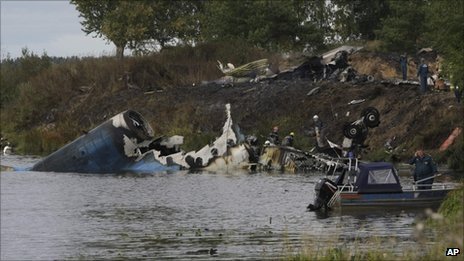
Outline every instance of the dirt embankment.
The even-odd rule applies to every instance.
[[[200,136],[204,134],[219,135],[224,117],[224,105],[229,102],[232,106],[232,115],[234,122],[239,124],[244,133],[257,135],[263,141],[272,126],[279,125],[282,137],[291,131],[296,132],[296,146],[304,150],[310,150],[314,144],[313,139],[306,134],[312,126],[312,115],[317,114],[329,126],[328,138],[337,143],[342,143],[342,124],[358,119],[362,110],[367,107],[376,107],[381,115],[381,123],[377,128],[371,129],[367,142],[372,153],[383,151],[385,142],[390,138],[394,139],[394,146],[398,147],[400,157],[410,156],[415,147],[422,146],[429,150],[436,150],[456,126],[462,126],[463,107],[457,105],[452,94],[448,92],[440,92],[420,95],[417,85],[399,85],[375,83],[356,84],[323,81],[316,83],[303,79],[289,81],[273,81],[224,87],[213,85],[194,87],[180,87],[146,95],[124,94],[126,98],[138,100],[137,106],[132,108],[142,113],[151,123],[157,133],[171,135],[175,134],[186,135],[187,142],[197,139],[196,134]],[[318,93],[308,96],[307,92],[316,87],[320,88]],[[365,99],[364,103],[349,105],[351,100]]]
[[[388,139],[392,139],[400,154],[408,155],[415,147],[422,146],[429,150],[437,149],[456,126],[462,126],[463,108],[455,103],[453,94],[449,92],[434,92],[420,96],[418,85],[398,85],[381,83],[380,80],[387,78],[399,78],[399,67],[394,55],[378,55],[360,52],[350,56],[350,63],[358,72],[375,76],[376,81],[355,84],[332,81],[324,81],[314,82],[307,79],[279,80],[270,80],[257,83],[240,84],[230,87],[213,84],[170,88],[157,92],[145,93],[139,90],[128,89],[119,91],[110,99],[91,102],[86,111],[81,114],[95,122],[125,109],[135,109],[147,118],[159,135],[170,135],[177,134],[186,136],[186,145],[193,149],[219,134],[225,116],[224,105],[229,102],[232,107],[232,115],[234,122],[239,124],[245,134],[256,134],[263,142],[272,126],[279,125],[282,137],[292,131],[296,133],[296,146],[308,151],[314,144],[313,138],[306,135],[312,126],[311,116],[318,114],[329,127],[328,138],[338,144],[343,140],[342,127],[344,123],[356,120],[363,109],[367,107],[376,107],[381,115],[381,123],[377,128],[371,129],[367,142],[370,146],[371,152],[384,151],[383,146]],[[365,99],[364,103],[349,105],[351,100]],[[316,94],[307,95],[315,86],[320,88]],[[412,65],[409,76],[414,77]],[[414,65],[415,57],[410,63]]]
[[[329,126],[328,139],[340,144],[343,138],[342,131],[343,124],[357,120],[362,110],[367,107],[376,107],[381,115],[381,123],[377,128],[371,129],[367,140],[371,154],[383,153],[385,141],[391,139],[399,157],[409,157],[415,148],[420,147],[435,151],[456,126],[462,126],[463,107],[457,104],[451,92],[431,92],[425,95],[420,94],[418,85],[398,85],[379,82],[385,79],[399,78],[400,73],[398,63],[395,55],[360,52],[350,56],[350,64],[360,73],[375,76],[376,81],[355,84],[332,81],[323,81],[315,82],[305,79],[281,80],[271,80],[258,83],[250,83],[226,87],[214,84],[203,86],[187,86],[171,89],[140,98],[147,102],[139,109],[153,124],[159,133],[174,134],[172,127],[184,121],[178,115],[188,114],[187,128],[198,134],[207,133],[219,133],[224,117],[224,104],[231,103],[234,122],[239,124],[246,134],[254,134],[264,140],[273,125],[279,125],[282,137],[292,131],[296,133],[296,146],[307,151],[314,146],[314,140],[306,134],[312,126],[312,116],[317,113]],[[409,78],[415,79],[415,64],[421,57],[410,57]],[[428,59],[432,72],[435,67],[434,58],[429,55]],[[362,103],[349,106],[351,100],[366,100]],[[319,86],[319,91],[312,95],[307,95],[309,91]],[[165,115],[171,115],[175,123],[171,119]]]
[[[281,138],[291,132],[295,132],[295,147],[309,151],[314,145],[314,138],[306,135],[312,126],[312,116],[317,113],[329,128],[327,137],[333,142],[341,143],[343,137],[342,126],[346,123],[358,119],[362,110],[367,107],[375,107],[380,111],[381,123],[377,128],[371,129],[367,141],[372,155],[384,152],[384,143],[389,139],[394,139],[394,144],[400,157],[409,157],[416,147],[421,146],[428,150],[436,150],[456,126],[462,126],[463,107],[457,105],[452,92],[435,92],[420,96],[418,85],[398,85],[381,83],[382,78],[399,78],[399,66],[394,55],[381,55],[364,52],[352,54],[349,60],[354,69],[361,73],[375,76],[376,81],[360,83],[341,82],[329,80],[315,82],[308,79],[276,80],[268,80],[257,83],[248,83],[227,87],[215,84],[203,85],[189,85],[165,88],[158,88],[148,91],[142,88],[118,87],[100,95],[85,92],[70,98],[68,103],[58,105],[56,123],[63,119],[72,119],[75,125],[83,130],[94,127],[115,114],[130,108],[141,113],[151,124],[157,135],[185,135],[185,150],[199,149],[220,134],[225,117],[225,104],[230,102],[232,109],[232,116],[234,123],[238,123],[245,134],[254,134],[263,142],[273,125],[279,125]],[[414,64],[412,60],[409,76],[414,79]],[[350,101],[364,99],[364,103],[349,105]],[[312,95],[307,95],[312,89],[319,86],[319,91]],[[73,128],[77,134],[82,130]]]

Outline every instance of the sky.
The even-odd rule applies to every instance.
[[[39,1],[0,0],[0,24],[1,36],[0,40],[1,54],[2,59],[6,58],[8,54],[12,58],[20,57],[22,48],[26,47],[36,54],[41,55],[46,52],[48,56],[68,57],[71,56],[92,56],[113,55],[115,52],[115,46],[101,38],[94,38],[92,34],[88,35],[82,31],[82,27],[80,23],[79,13],[68,0]]]

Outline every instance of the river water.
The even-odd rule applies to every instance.
[[[323,174],[319,173],[299,174],[273,173],[190,173],[185,171],[142,174],[92,174],[2,171],[1,177],[1,260],[118,259],[148,258],[160,260],[173,259],[250,260],[275,259],[296,253],[309,244],[313,247],[360,242],[370,237],[395,239],[393,245],[407,247],[415,244],[414,225],[421,213],[378,210],[368,213],[346,213],[334,212],[327,216],[306,211],[306,206],[314,200],[314,185]],[[27,166],[37,162],[37,158],[14,156],[2,156],[0,164],[10,166]],[[218,250],[210,254],[211,249]]]

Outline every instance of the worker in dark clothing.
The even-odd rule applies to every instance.
[[[461,103],[462,93],[462,88],[461,88],[457,85],[451,85],[450,89],[451,89],[452,92],[453,90],[457,103]]]
[[[418,189],[430,189],[433,182],[433,176],[437,173],[437,169],[436,165],[430,155],[426,155],[422,149],[418,149],[413,158],[408,163],[415,166],[413,176],[415,182],[420,181],[416,184],[420,184],[423,186],[418,186]]]
[[[325,151],[323,150],[328,147],[329,144],[328,143],[326,137],[326,128],[325,124],[321,121],[318,115],[314,115],[313,118],[314,125],[315,127],[314,128],[316,136],[317,148],[319,152]]]
[[[279,145],[280,143],[279,135],[278,133],[279,129],[278,126],[274,126],[272,131],[269,135],[267,139],[272,145]]]
[[[420,79],[420,90],[422,94],[425,94],[427,91],[427,81],[429,70],[428,71],[428,66],[425,62],[424,58],[421,58],[421,63],[418,69],[417,75]]]
[[[455,80],[454,76],[452,74],[450,77],[451,84],[450,87],[450,91],[453,92],[454,92],[455,97],[458,104],[461,103],[462,93],[463,93],[462,89],[463,88],[459,86]]]
[[[284,146],[288,146],[293,147],[294,137],[294,132],[290,132],[290,134],[285,137],[282,142],[283,147]]]
[[[402,73],[402,78],[403,80],[407,80],[407,56],[405,52],[404,54],[400,56],[400,65]]]

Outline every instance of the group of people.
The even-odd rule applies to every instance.
[[[420,64],[417,71],[417,77],[419,77],[420,85],[420,91],[423,95],[428,91],[429,71],[429,67],[424,58],[420,58]],[[457,102],[460,104],[463,92],[462,87],[455,83],[452,76],[450,76],[451,86],[450,84],[450,89],[454,94]],[[408,58],[406,52],[400,56],[399,62],[402,74],[402,79],[407,81],[408,63]],[[438,73],[442,70],[438,69]]]
[[[437,173],[437,167],[433,160],[431,156],[426,154],[423,149],[418,149],[415,153],[413,158],[408,163],[415,166],[413,173],[414,182],[418,185],[418,189],[430,189],[433,182],[434,178]],[[288,146],[292,147],[294,142],[294,132],[290,132],[280,143],[279,133],[279,126],[274,126],[265,143],[266,146],[273,145],[277,145]],[[318,149],[323,148],[326,146],[327,141],[325,137],[326,133],[325,125],[320,119],[318,115],[314,115],[313,118],[314,128],[316,139],[316,144]]]
[[[274,126],[265,143],[265,145],[277,145],[288,146],[293,147],[294,141],[294,132],[290,132],[289,135],[285,136],[281,143],[280,141],[279,134],[279,128],[278,126]]]
[[[429,71],[427,63],[426,63],[424,58],[421,58],[417,73],[417,77],[419,77],[420,81],[420,90],[423,95],[427,92],[427,88]],[[407,54],[405,53],[400,56],[400,57],[399,61],[402,74],[402,78],[404,81],[407,80],[408,62]]]
[[[288,146],[293,147],[294,143],[294,138],[295,134],[293,131],[288,134],[290,135],[285,136],[281,143],[280,141],[279,134],[279,126],[274,126],[272,130],[269,134],[265,143],[265,145],[277,145]],[[315,135],[316,137],[316,143],[318,148],[323,148],[327,146],[327,141],[325,137],[326,131],[325,124],[320,120],[318,115],[314,115],[313,118]]]

